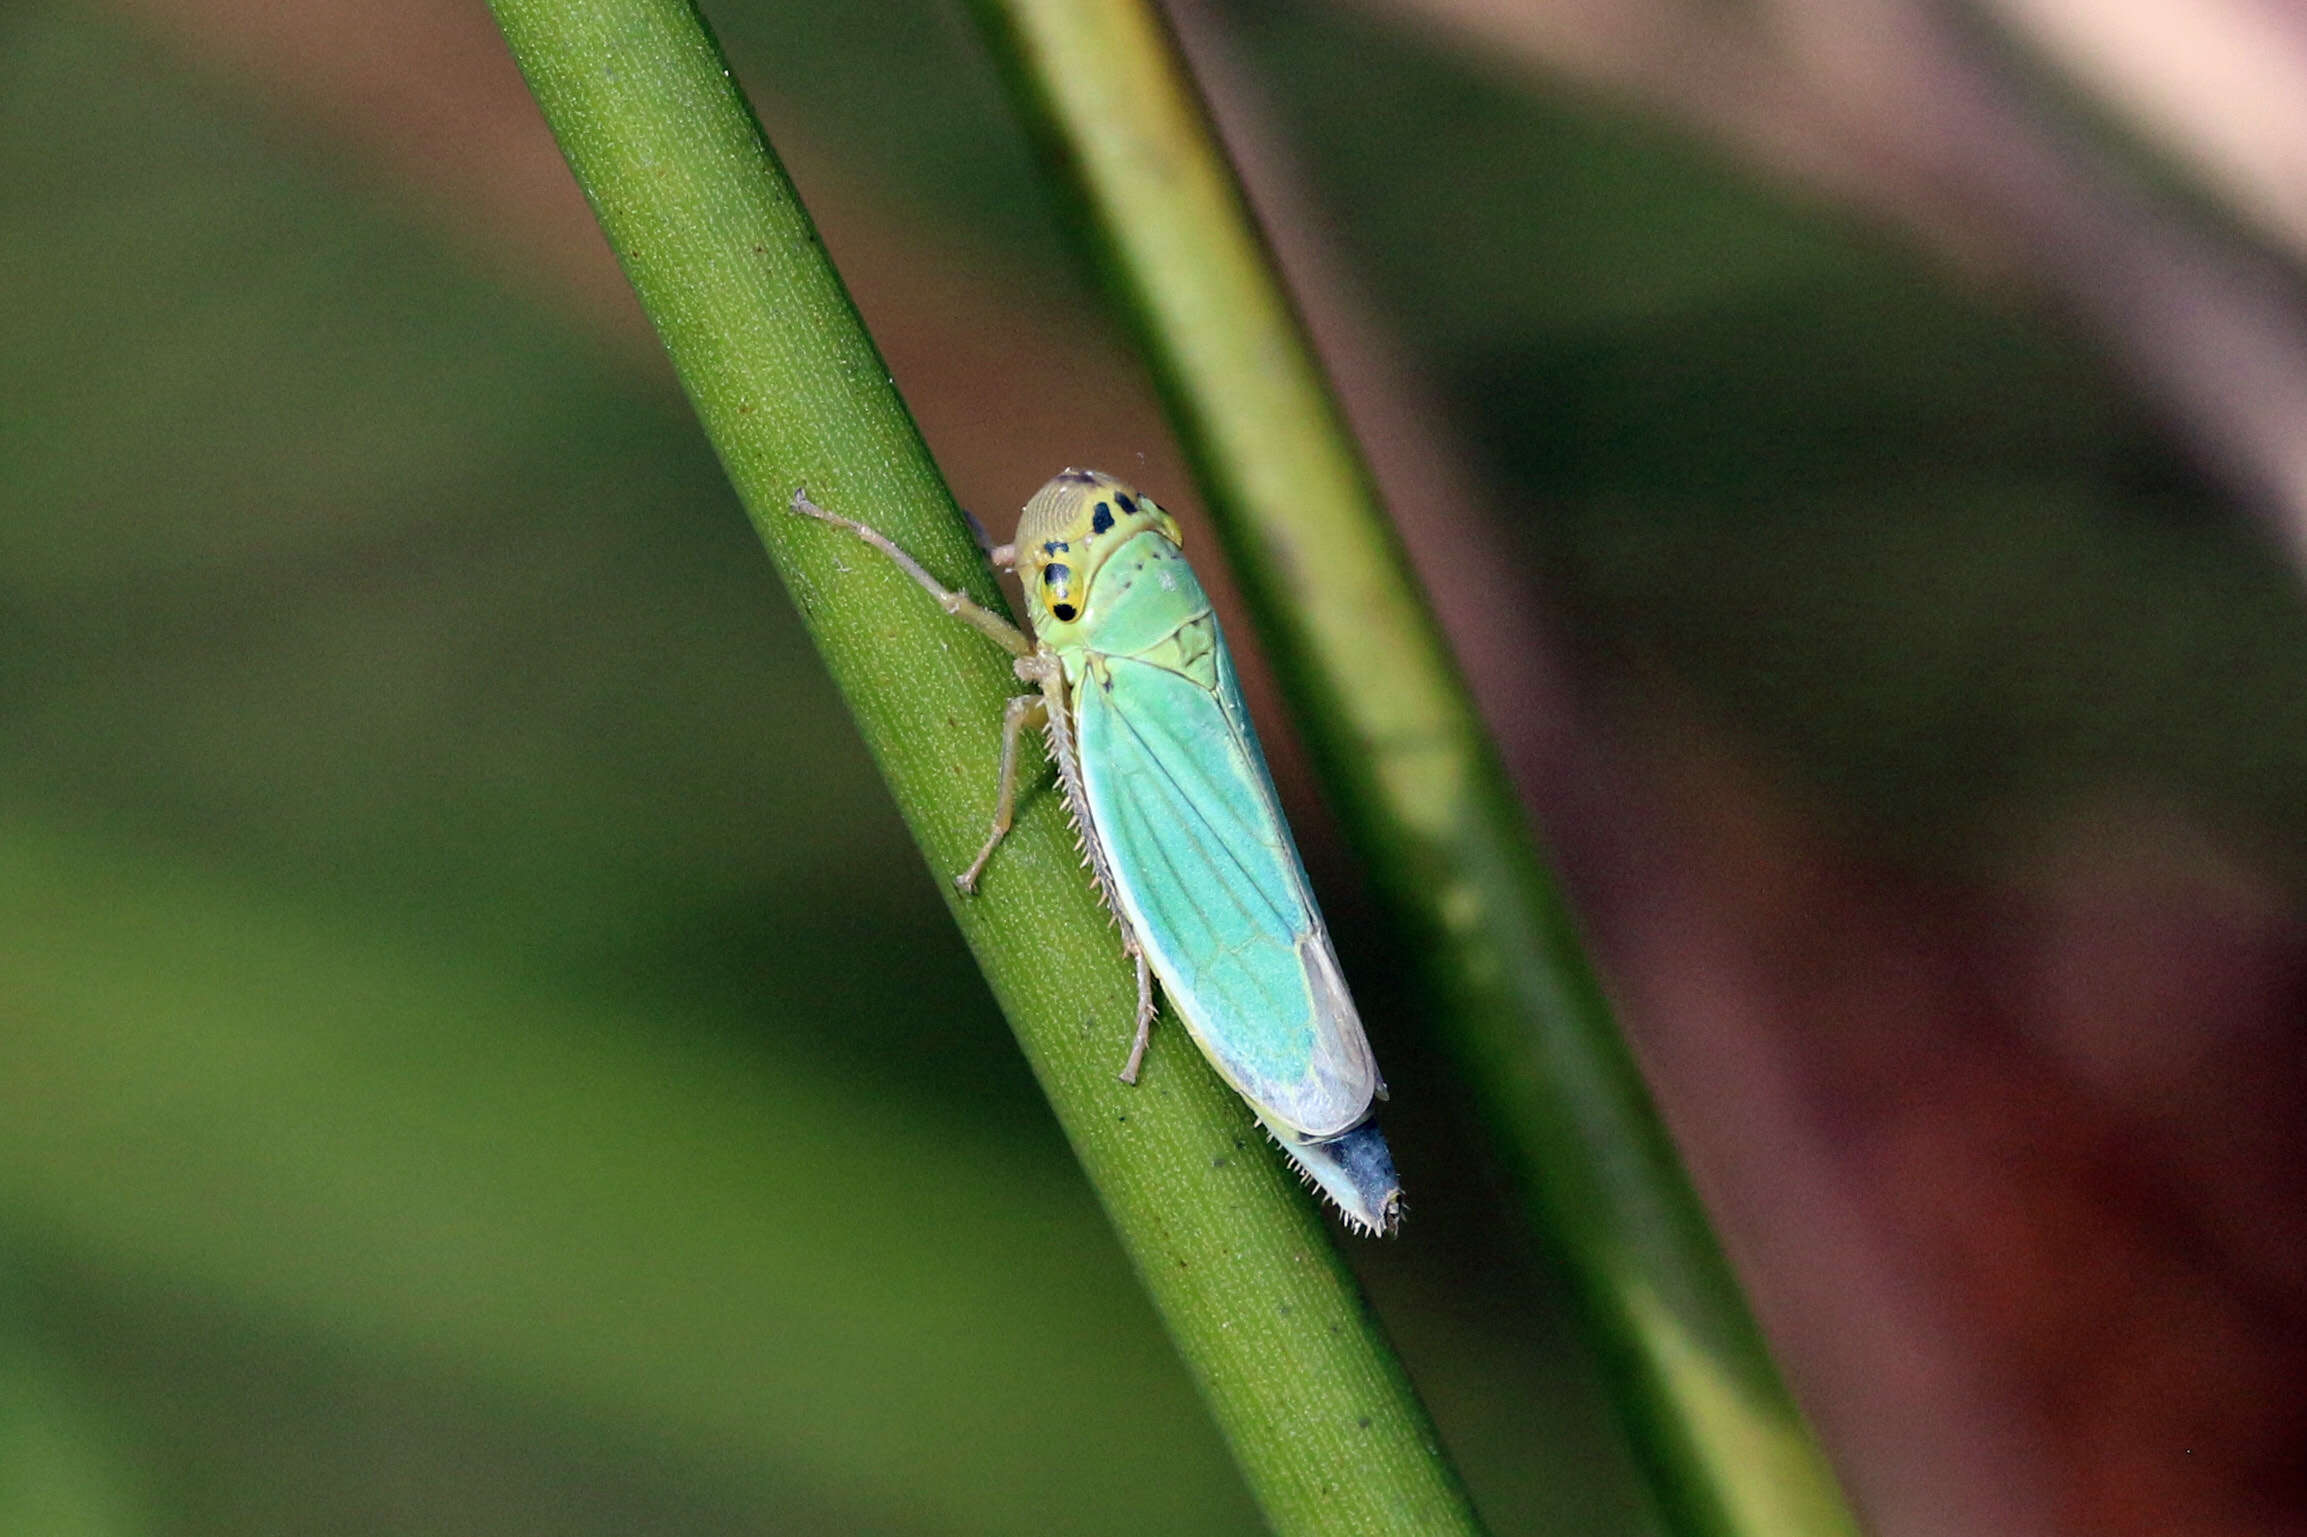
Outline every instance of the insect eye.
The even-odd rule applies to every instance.
[[[1069,566],[1062,563],[1054,562],[1042,567],[1041,580],[1046,592],[1052,616],[1062,622],[1070,622],[1078,616],[1078,609],[1072,601],[1071,583],[1072,573]]]

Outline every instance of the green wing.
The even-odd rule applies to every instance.
[[[1201,679],[1139,656],[1099,654],[1077,679],[1076,717],[1082,774],[1096,837],[1103,841],[1120,908],[1137,934],[1166,993],[1207,1056],[1262,1117],[1304,1138],[1334,1137],[1363,1119],[1380,1085],[1375,1064],[1283,819],[1225,649],[1207,615],[1212,655],[1190,659]]]

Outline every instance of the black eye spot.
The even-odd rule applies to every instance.
[[[1093,535],[1101,535],[1113,528],[1114,520],[1111,507],[1107,502],[1101,501],[1094,507],[1091,527]]]
[[[1137,510],[1137,505],[1127,493],[1115,496],[1115,502],[1120,508],[1124,515],[1134,515]]]
[[[1061,563],[1053,563],[1043,567],[1042,580],[1044,584],[1055,589],[1062,589],[1070,583],[1071,573],[1069,567]]]

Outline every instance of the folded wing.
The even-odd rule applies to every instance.
[[[1379,1086],[1375,1064],[1278,808],[1222,642],[1216,647],[1214,686],[1140,658],[1107,655],[1077,686],[1077,723],[1085,789],[1096,829],[1111,855],[1117,896],[1170,1000],[1218,1071],[1271,1123],[1309,1139],[1337,1135],[1363,1119]]]

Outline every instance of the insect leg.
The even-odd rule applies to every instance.
[[[797,488],[791,500],[791,511],[846,529],[887,556],[932,596],[947,613],[964,621],[1017,657],[1032,655],[1033,642],[1017,626],[958,591],[945,588],[904,549],[870,526],[822,508],[808,499],[803,489]]]
[[[1133,1043],[1120,1081],[1135,1085],[1155,1014],[1151,970],[1142,942],[1118,900],[1107,847],[1090,806],[1071,725],[1066,677],[1060,660],[1052,653],[1042,652],[1014,664],[1019,679],[1039,685],[1047,705],[1046,721],[1052,757],[1098,893],[1120,931],[1125,952],[1133,961],[1136,976],[1137,1006]]]
[[[1011,698],[1005,709],[996,807],[989,837],[967,869],[954,878],[956,886],[965,893],[973,892],[979,876],[994,850],[1012,826],[1019,740],[1024,730],[1041,728],[1047,720],[1048,704],[1046,698],[1038,693]]]
[[[1137,989],[1137,1012],[1134,1038],[1126,1065],[1119,1076],[1124,1084],[1135,1085],[1150,1038],[1150,1032],[1155,1014],[1149,964],[1134,935],[1127,934],[1125,925],[1125,945],[1135,965]]]

